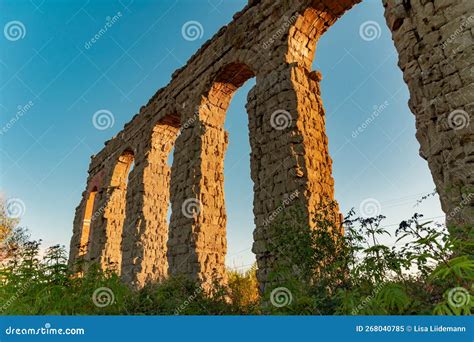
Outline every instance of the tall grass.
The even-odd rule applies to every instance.
[[[294,315],[313,314],[337,315],[408,314],[439,314],[462,315],[473,314],[474,266],[472,227],[463,227],[464,235],[450,236],[444,227],[430,223],[421,223],[421,215],[416,215],[401,223],[394,237],[398,242],[393,248],[379,243],[381,236],[389,235],[383,224],[384,217],[354,218],[352,212],[344,221],[345,234],[341,234],[340,224],[328,218],[323,208],[315,221],[315,230],[306,226],[303,211],[297,205],[284,210],[271,225],[273,237],[269,242],[270,253],[277,259],[265,293],[259,295],[255,266],[246,272],[227,271],[227,286],[216,285],[210,290],[205,290],[197,283],[183,277],[172,277],[157,284],[149,285],[138,291],[133,291],[122,282],[115,273],[102,271],[96,266],[90,265],[85,273],[79,276],[68,269],[65,248],[58,245],[48,248],[44,256],[40,257],[40,242],[20,237],[9,252],[7,259],[0,263],[0,314],[5,315],[204,315],[290,314]]]

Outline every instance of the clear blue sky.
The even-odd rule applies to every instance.
[[[84,190],[90,156],[102,148],[103,142],[115,135],[156,91],[167,84],[173,71],[182,66],[193,53],[222,26],[231,21],[233,14],[244,7],[246,0],[189,0],[53,1],[1,0],[0,5],[0,23],[2,28],[12,21],[21,21],[20,37],[5,33],[0,38],[0,129],[7,128],[0,137],[0,188],[5,198],[19,198],[26,205],[22,221],[31,231],[34,238],[42,238],[45,246],[59,243],[69,245],[75,209]],[[416,200],[435,189],[426,162],[418,156],[414,117],[407,107],[408,92],[397,64],[397,56],[383,17],[383,8],[380,0],[366,0],[351,10],[324,35],[318,44],[313,68],[323,73],[322,95],[327,115],[327,132],[332,156],[337,199],[344,213],[354,206],[357,210],[366,199],[376,199],[391,231],[396,228],[395,224],[417,211],[441,221],[443,216],[437,198],[431,198],[415,209]],[[253,224],[247,116],[244,107],[247,94],[254,81],[250,80],[236,94],[228,111],[226,126],[230,133],[230,141],[225,164],[225,188],[228,217],[228,266],[244,267],[255,260],[251,252]],[[114,126],[102,131],[92,125],[92,115],[102,108],[114,113]],[[199,22],[203,28],[202,38],[191,41],[182,38],[182,25],[191,20]],[[88,50],[84,45],[119,11],[122,15]],[[375,27],[375,36],[370,36],[370,28],[362,40],[359,27],[368,21]],[[17,115],[18,107],[27,105],[31,101],[32,105],[12,125],[6,126]],[[354,133],[368,118],[371,122],[360,132]],[[374,114],[374,107],[382,105],[383,109]]]

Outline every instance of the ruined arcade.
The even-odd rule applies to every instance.
[[[311,68],[318,40],[334,22],[359,1],[355,0],[250,0],[247,6],[198,50],[185,66],[174,73],[169,84],[158,91],[130,122],[91,159],[86,187],[76,211],[69,259],[71,264],[80,258],[117,271],[124,281],[136,287],[163,279],[169,275],[183,274],[204,282],[225,279],[226,223],[223,169],[228,136],[223,127],[227,108],[234,92],[250,78],[256,77],[256,86],[248,93],[247,106],[251,152],[251,177],[254,183],[253,213],[255,225],[253,251],[256,255],[258,268],[257,276],[263,290],[276,257],[269,252],[266,243],[272,236],[266,222],[282,201],[296,193],[306,212],[309,225],[318,202],[334,197],[334,184],[325,128],[325,116],[320,93],[321,74]],[[474,1],[468,0],[384,0],[386,21],[399,55],[399,64],[410,92],[409,106],[415,117],[421,156],[427,160],[449,225],[472,224],[474,220],[473,169],[474,152],[472,114],[474,107]],[[173,164],[169,168],[167,160],[173,150]],[[171,202],[171,217],[168,223],[168,207]]]

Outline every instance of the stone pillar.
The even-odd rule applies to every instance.
[[[122,270],[121,275],[124,282],[136,288],[142,287],[147,283],[151,283],[164,279],[168,273],[167,251],[168,229],[167,215],[169,200],[169,189],[170,169],[167,163],[168,156],[174,144],[178,128],[165,122],[161,122],[156,125],[144,148],[137,152],[134,170],[131,172],[128,186],[126,210],[126,217],[123,231],[122,248]]]
[[[127,149],[114,159],[115,163],[111,168],[103,170],[104,176],[104,184],[108,184],[108,186],[100,188],[96,196],[96,204],[91,220],[91,227],[92,225],[90,248],[87,259],[91,262],[97,263],[104,270],[110,270],[120,273],[121,265],[121,251],[122,231],[125,215],[125,202],[127,187],[128,174],[134,159],[133,151]]]
[[[304,68],[295,64],[283,64],[264,75],[257,75],[257,85],[249,92],[247,108],[249,117],[250,139],[252,151],[251,156],[251,175],[254,182],[254,206],[255,224],[253,252],[256,254],[258,266],[257,275],[262,292],[268,282],[268,278],[277,259],[284,256],[272,255],[269,250],[268,242],[272,239],[271,221],[280,210],[284,201],[286,205],[293,205],[299,201],[306,212],[308,226],[314,226],[313,218],[318,205],[333,200],[333,189],[334,183],[331,173],[331,161],[328,151],[324,112],[319,94],[319,74],[311,72]]]
[[[98,173],[89,177],[86,190],[82,194],[82,198],[80,203],[76,210],[73,226],[73,235],[71,239],[68,263],[71,269],[76,262],[89,260],[92,247],[92,236],[93,232],[94,214],[97,209],[97,193],[101,186],[103,172],[98,172]]]
[[[171,275],[183,274],[202,282],[206,286],[213,282],[225,283],[226,223],[226,218],[223,188],[223,180],[224,156],[227,144],[227,134],[222,127],[223,120],[222,113],[224,106],[219,107],[214,105],[208,98],[204,98],[201,104],[198,103],[183,114],[182,130],[176,142],[174,157],[171,173],[171,196],[172,210],[168,248],[169,271]]]
[[[73,226],[73,235],[70,242],[70,246],[68,262],[69,268],[72,269],[75,263],[79,261],[81,257],[83,248],[81,242],[83,234],[83,226],[87,199],[89,195],[88,191],[83,191],[82,198],[80,203],[76,210]]]
[[[474,158],[474,127],[473,123],[474,95],[474,1],[465,0],[428,1],[414,0],[408,1],[384,0],[385,16],[399,55],[399,64],[410,92],[409,106],[416,118],[417,138],[420,144],[420,155],[427,160],[447,219],[448,228],[453,232],[458,230],[454,226],[460,227],[464,225],[472,226],[474,222],[474,169],[472,165]]]
[[[84,210],[84,217],[82,230],[80,240],[80,245],[79,256],[83,256],[87,255],[87,253],[89,246],[91,231],[92,216],[94,212],[95,198],[97,192],[96,188],[88,193],[87,199]]]

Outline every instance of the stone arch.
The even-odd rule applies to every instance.
[[[312,67],[312,63],[314,58],[317,46],[317,42],[322,35],[348,10],[354,5],[361,1],[355,0],[353,1],[348,1],[336,11],[332,11],[322,2],[313,2],[293,14],[287,19],[288,29],[288,34],[286,43],[288,48],[287,55],[288,63],[296,63],[307,70],[311,71]]]
[[[114,188],[120,188],[124,190],[126,189],[126,184],[128,184],[128,176],[130,172],[131,167],[134,162],[135,156],[133,149],[129,147],[122,152],[118,158],[113,172],[111,181],[110,186]]]
[[[205,282],[224,278],[225,218],[221,193],[222,156],[225,151],[227,136],[222,126],[225,112],[233,93],[250,74],[256,75],[257,85],[249,92],[247,104],[251,140],[251,176],[254,183],[254,213],[256,226],[253,249],[257,256],[259,280],[263,291],[277,256],[271,254],[267,245],[273,236],[266,223],[278,209],[282,200],[296,193],[306,211],[305,217],[311,225],[311,210],[323,197],[333,198],[332,166],[327,147],[324,112],[319,94],[319,74],[310,70],[318,37],[359,0],[305,0],[297,1],[253,0],[190,58],[186,65],[174,73],[169,84],[157,92],[116,138],[112,138],[98,154],[93,156],[89,169],[88,188],[97,176],[104,181],[97,194],[97,211],[103,213],[94,224],[91,258],[104,268],[120,254],[120,236],[111,236],[110,232],[117,232],[125,215],[127,232],[122,260],[129,260],[124,280],[140,285],[164,272],[148,260],[156,260],[153,224],[153,191],[154,183],[147,181],[160,164],[151,156],[156,155],[153,140],[163,143],[152,130],[158,122],[169,115],[170,102],[179,108],[181,122],[171,169],[171,195],[172,210],[167,254],[170,274],[182,273]],[[473,174],[466,171],[474,153],[466,147],[472,139],[473,82],[472,75],[472,33],[466,20],[474,8],[474,2],[450,0],[439,2],[383,0],[386,20],[399,54],[399,63],[410,91],[410,108],[415,115],[421,155],[427,159],[449,223],[473,225]],[[134,147],[135,166],[127,194],[123,188],[123,162],[114,163],[117,151],[123,152],[126,144]],[[77,254],[87,197],[86,190],[76,213],[71,249],[71,264]],[[282,115],[284,126],[278,126],[282,121],[271,122],[276,115]],[[189,213],[182,209],[189,203],[193,205]]]
[[[200,120],[208,124],[218,127],[223,127],[225,119],[226,112],[235,91],[243,85],[248,79],[255,77],[255,73],[247,64],[238,62],[232,62],[227,64],[218,71],[212,81],[210,88],[201,99],[199,106],[199,114]]]

